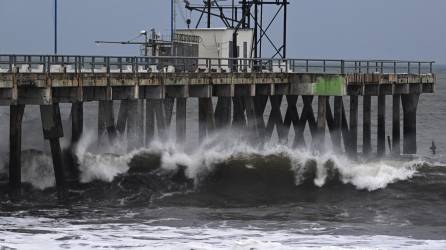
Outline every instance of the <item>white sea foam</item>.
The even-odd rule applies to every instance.
[[[148,221],[140,224],[131,224],[109,223],[105,224],[91,223],[79,223],[65,219],[44,219],[36,217],[15,218],[9,217],[0,217],[0,227],[6,227],[10,230],[2,232],[0,248],[35,249],[37,245],[39,249],[101,249],[105,248],[110,249],[124,248],[129,249],[181,249],[187,250],[194,249],[232,249],[236,250],[255,249],[261,250],[290,249],[432,249],[446,249],[446,240],[419,240],[410,238],[381,235],[366,235],[360,236],[319,234],[310,230],[307,235],[290,230],[264,230],[249,226],[238,228],[224,226],[206,227],[179,227],[159,226],[160,220],[153,223]]]
[[[296,185],[300,185],[304,179],[305,173],[309,171],[315,172],[314,184],[320,187],[324,186],[330,177],[330,172],[337,171],[342,182],[354,185],[357,188],[371,191],[384,188],[389,184],[411,178],[416,172],[417,167],[423,163],[422,161],[412,161],[408,162],[392,160],[370,161],[353,161],[346,157],[332,152],[327,152],[323,154],[317,154],[305,149],[296,149],[280,144],[267,143],[261,146],[254,146],[241,139],[235,139],[223,132],[210,137],[197,147],[192,149],[176,144],[171,141],[154,141],[150,146],[124,154],[124,146],[120,143],[104,146],[99,149],[95,148],[96,139],[94,134],[86,132],[76,147],[76,153],[80,161],[81,181],[85,183],[95,180],[112,181],[116,176],[127,172],[129,168],[128,164],[135,155],[145,153],[152,153],[161,155],[161,168],[168,170],[173,170],[181,166],[185,167],[186,176],[195,180],[197,184],[203,175],[213,170],[216,165],[234,158],[255,156],[260,157],[275,155],[289,159],[291,163],[291,168],[295,174]],[[24,179],[38,188],[43,189],[54,185],[54,179],[52,169],[52,163],[50,157],[45,155],[39,155],[27,158],[24,162]],[[249,163],[246,168],[255,168],[253,164]],[[310,171],[308,164],[314,170]]]

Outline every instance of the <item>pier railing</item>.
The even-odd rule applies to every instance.
[[[262,59],[227,58],[205,58],[183,57],[134,57],[112,56],[89,56],[67,55],[0,55],[0,73],[16,72],[25,73],[146,73],[155,72],[178,73],[185,72],[189,73],[198,72],[255,72],[316,73],[344,74],[359,73],[372,73],[427,74],[432,74],[434,61],[411,61],[389,60],[350,60],[316,59],[278,59],[274,58]]]

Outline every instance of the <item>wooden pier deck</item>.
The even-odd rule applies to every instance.
[[[68,159],[62,159],[59,138],[64,136],[60,116],[59,103],[72,103],[71,117],[72,121],[71,150],[75,146],[83,132],[83,102],[99,101],[98,136],[108,135],[111,140],[126,132],[129,145],[136,147],[149,143],[155,136],[156,130],[161,138],[165,136],[172,120],[175,103],[176,134],[178,142],[186,139],[186,105],[188,98],[198,98],[199,136],[201,140],[215,129],[232,127],[245,128],[263,141],[268,140],[276,129],[280,141],[286,141],[290,130],[294,129],[295,136],[293,145],[298,146],[312,145],[315,150],[323,150],[326,130],[328,130],[334,147],[354,157],[358,154],[358,123],[359,97],[363,98],[363,130],[362,155],[372,154],[371,135],[371,99],[376,96],[378,105],[377,156],[386,154],[386,95],[392,95],[392,110],[392,146],[387,150],[396,155],[400,154],[401,123],[400,116],[402,105],[403,121],[403,154],[416,154],[416,113],[420,94],[434,92],[436,79],[432,71],[432,62],[373,60],[356,61],[352,60],[276,59],[230,59],[163,57],[54,56],[32,55],[0,55],[0,105],[10,106],[10,182],[12,187],[20,186],[21,123],[26,105],[40,105],[44,137],[50,141],[58,187],[64,185],[68,168],[75,168],[77,163],[74,153]],[[305,142],[303,134],[307,124],[313,138],[312,142]],[[120,108],[116,120],[113,110],[114,101],[120,101]],[[283,115],[280,109],[285,96],[287,104],[287,112]],[[265,108],[269,100],[271,111],[265,122]],[[349,98],[348,117],[343,98]],[[316,97],[318,101],[317,111],[313,110],[313,102]],[[298,110],[298,99],[303,101],[303,110]],[[218,99],[214,110],[213,97]],[[330,104],[331,97],[335,100]]]

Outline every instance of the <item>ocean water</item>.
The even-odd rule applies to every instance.
[[[0,130],[6,132],[0,135],[0,178],[3,182],[0,186],[0,249],[446,249],[446,135],[442,132],[446,126],[446,67],[436,66],[438,84],[435,94],[421,95],[418,111],[418,140],[419,154],[413,157],[355,160],[331,151],[329,140],[326,153],[317,154],[306,148],[295,149],[286,144],[279,144],[276,139],[262,145],[246,142],[243,131],[218,131],[199,145],[197,141],[197,104],[192,100],[188,105],[188,142],[180,146],[171,140],[155,141],[146,147],[127,152],[125,138],[112,143],[105,141],[99,147],[96,138],[96,104],[90,103],[85,106],[85,132],[76,149],[80,162],[81,184],[70,186],[66,199],[59,201],[54,185],[53,171],[47,143],[43,142],[38,107],[28,107],[24,118],[22,170],[24,185],[20,198],[7,192],[8,130],[9,112],[7,108],[0,108]],[[69,106],[62,105],[65,132],[69,131]],[[439,151],[433,156],[429,148],[434,140]],[[387,124],[387,134],[391,131],[391,124]],[[376,118],[376,109],[371,114]],[[66,145],[66,137],[61,144]]]

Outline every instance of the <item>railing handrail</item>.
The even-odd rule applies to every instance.
[[[110,66],[119,66],[121,73],[123,66],[132,66],[132,71],[140,71],[134,67],[145,66],[172,66],[181,68],[186,72],[191,72],[200,68],[205,68],[210,71],[216,67],[221,70],[224,67],[233,71],[262,70],[266,69],[274,70],[274,67],[279,67],[281,71],[292,72],[303,68],[305,72],[315,72],[315,69],[322,69],[322,72],[327,73],[331,69],[336,69],[342,74],[348,73],[347,70],[352,69],[354,73],[375,72],[379,72],[384,73],[385,69],[391,69],[395,74],[401,69],[408,70],[404,73],[412,74],[416,73],[421,74],[425,68],[429,68],[428,72],[432,74],[434,61],[392,60],[369,59],[365,60],[346,59],[284,58],[220,58],[210,57],[158,56],[115,56],[93,55],[41,55],[37,54],[33,55],[19,54],[0,54],[0,65],[9,65],[9,69],[17,65],[41,65],[50,72],[51,65],[75,65],[76,72],[81,71],[87,64],[94,74],[96,66],[105,66],[110,73]],[[190,60],[196,61],[196,64],[190,62]]]

